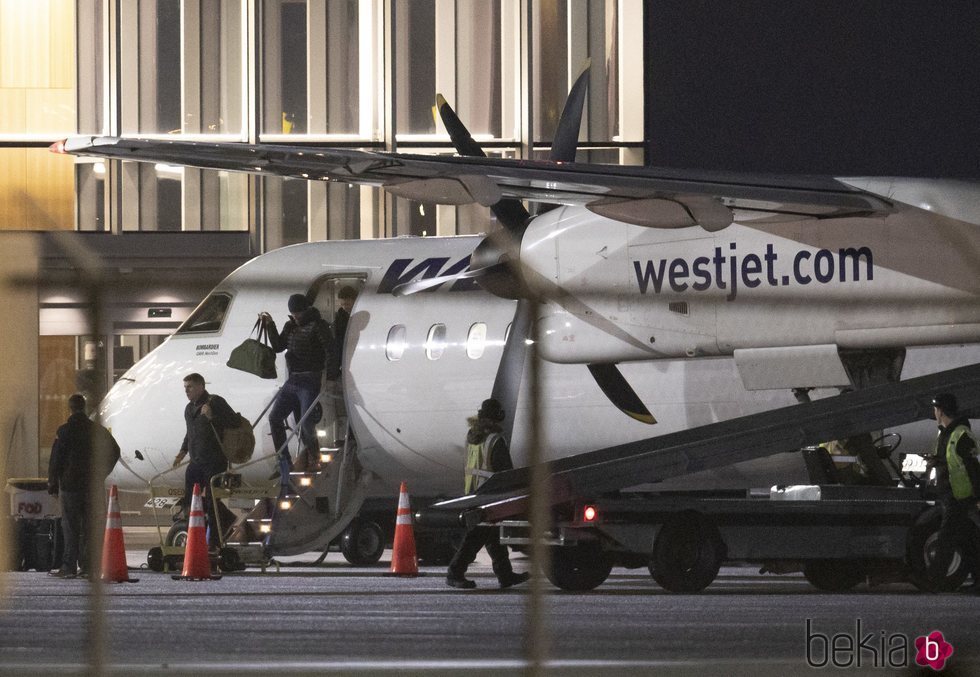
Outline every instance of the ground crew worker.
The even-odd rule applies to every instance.
[[[53,444],[49,463],[48,492],[59,497],[62,510],[61,526],[64,539],[63,561],[57,570],[49,574],[61,578],[72,578],[77,575],[86,576],[91,569],[88,547],[90,531],[102,515],[89,501],[89,486],[94,454],[93,441],[106,444],[106,465],[95,477],[102,483],[120,457],[120,448],[108,430],[88,418],[86,414],[86,399],[80,394],[73,394],[68,400],[70,415],[65,424],[59,427]]]
[[[500,422],[504,420],[505,414],[499,402],[494,399],[488,399],[483,402],[477,415],[467,420],[470,426],[466,439],[467,459],[464,486],[466,493],[473,493],[492,473],[513,468],[507,444],[501,433]],[[526,582],[530,577],[529,573],[514,573],[510,562],[507,546],[500,544],[498,529],[491,527],[476,526],[468,531],[462,543],[450,563],[446,579],[449,586],[462,589],[476,588],[476,583],[464,577],[467,569],[481,548],[485,547],[492,560],[492,567],[501,588],[506,588]]]
[[[930,573],[937,582],[946,575],[956,549],[960,550],[965,565],[974,577],[973,592],[980,591],[980,538],[976,524],[980,523],[977,501],[980,496],[980,462],[976,457],[980,447],[965,416],[960,415],[956,398],[951,393],[941,393],[933,399],[934,415],[939,427],[936,450],[932,463],[936,470],[936,483],[939,501],[942,508],[942,519],[937,538],[936,554],[930,565]]]

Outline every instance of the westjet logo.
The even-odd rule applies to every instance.
[[[468,269],[471,256],[467,256],[444,269],[450,261],[450,257],[430,257],[417,262],[412,258],[395,259],[386,271],[378,287],[377,293],[391,293],[399,285],[417,280],[458,274]],[[474,279],[460,279],[453,282],[448,292],[472,291],[479,289]],[[424,291],[431,292],[444,286],[440,284]]]
[[[765,285],[772,287],[795,285],[824,284],[869,281],[874,279],[873,251],[868,247],[831,249],[821,249],[815,252],[804,250],[797,252],[789,265],[780,260],[772,244],[766,245],[764,254],[750,253],[743,255],[738,252],[736,243],[731,242],[726,253],[721,246],[714,248],[713,256],[699,256],[690,261],[686,258],[634,261],[633,265],[640,293],[645,295],[651,288],[656,295],[668,289],[673,292],[704,291],[712,288],[728,290],[726,301],[734,301],[740,286],[751,289]]]

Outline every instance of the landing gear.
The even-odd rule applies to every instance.
[[[385,534],[379,525],[371,521],[355,518],[342,533],[340,546],[342,553],[349,563],[359,566],[374,564],[381,558],[385,547]]]
[[[961,586],[969,574],[959,552],[955,550],[949,567],[942,578],[937,578],[930,570],[930,566],[936,555],[938,540],[938,533],[942,518],[942,508],[934,507],[923,512],[910,529],[907,542],[906,561],[910,578],[914,585],[922,590],[932,592],[947,592],[955,590]]]
[[[587,591],[596,588],[608,578],[613,565],[612,558],[596,543],[584,543],[574,546],[555,547],[551,549],[551,566],[547,573],[548,580],[560,589],[570,591]]]
[[[676,514],[662,526],[654,542],[653,555],[649,568],[652,576],[663,588],[671,592],[688,593],[699,592],[708,586],[716,577],[726,553],[726,548],[717,527],[703,515],[694,512]]]
[[[173,523],[166,536],[165,543],[167,546],[182,547],[186,547],[188,534],[188,522],[185,520],[178,520]]]

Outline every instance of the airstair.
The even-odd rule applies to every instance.
[[[302,446],[299,433],[303,424],[319,405],[323,411],[333,410],[327,398],[337,397],[323,389],[320,396],[288,433],[286,441],[274,454],[258,456],[242,464],[230,465],[228,470],[211,478],[211,493],[221,537],[220,564],[224,570],[242,569],[245,564],[257,564],[264,569],[272,558],[326,550],[352,521],[360,509],[371,481],[371,474],[363,471],[358,461],[356,440],[349,430],[342,440],[321,444],[319,461],[313,467],[300,471],[291,470],[288,449],[295,439]],[[151,567],[159,560],[161,568],[175,568],[183,554],[183,544],[173,528],[165,539],[162,533],[159,553],[150,553]],[[154,514],[159,526],[158,507],[165,507],[170,490],[161,487],[161,477],[173,472],[181,472],[182,465],[151,478],[149,485]],[[255,505],[246,515],[232,524],[227,509],[218,503],[228,500]],[[275,458],[278,471],[266,479],[256,480],[253,467],[268,469],[270,456]],[[275,396],[252,424],[253,431],[265,417],[274,401]]]
[[[546,463],[546,476],[550,478],[550,502],[555,505],[683,475],[786,452],[797,451],[806,446],[932,418],[932,397],[941,391],[955,394],[964,413],[980,412],[980,363],[903,381],[874,386],[852,392],[634,442],[600,449]],[[418,523],[434,526],[454,526],[493,523],[527,514],[530,494],[531,468],[520,468],[496,473],[473,494],[435,504],[421,512]]]

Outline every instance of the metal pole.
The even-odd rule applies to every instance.
[[[550,568],[550,553],[545,541],[550,529],[551,516],[549,495],[550,491],[550,479],[543,461],[543,450],[546,444],[541,417],[540,361],[537,354],[538,336],[537,321],[539,306],[538,302],[532,302],[530,335],[532,343],[529,347],[530,433],[528,463],[532,470],[530,505],[532,577],[530,594],[527,598],[526,620],[527,624],[525,652],[527,659],[527,674],[531,676],[543,675],[550,650],[550,638],[545,605],[545,587],[548,583],[544,573]]]
[[[101,578],[103,531],[99,524],[105,525],[105,515],[102,507],[105,501],[105,489],[102,469],[106,467],[109,456],[108,442],[102,435],[96,435],[93,426],[92,455],[89,476],[87,519],[88,523],[88,540],[87,544],[90,592],[89,597],[88,645],[89,651],[89,674],[96,676],[104,674],[105,658],[105,648],[107,636],[104,590]],[[93,406],[98,406],[105,394],[103,377],[107,377],[105,352],[110,349],[111,336],[106,336],[106,344],[103,350],[98,350],[98,343],[101,337],[103,290],[101,283],[97,278],[89,282],[89,306],[90,330],[96,342],[95,379],[90,397]],[[96,425],[102,425],[97,408],[94,419]]]

